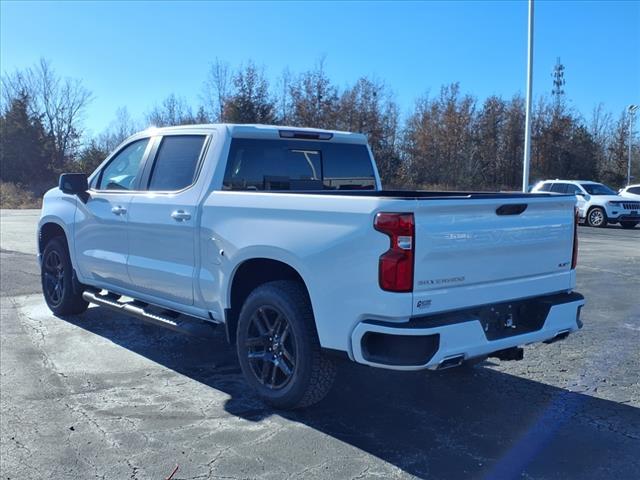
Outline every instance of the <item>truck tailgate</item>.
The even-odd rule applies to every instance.
[[[571,266],[573,246],[575,196],[533,197],[504,197],[493,198],[419,199],[414,211],[415,221],[414,314],[422,314],[496,302],[568,290],[573,287],[575,276]]]

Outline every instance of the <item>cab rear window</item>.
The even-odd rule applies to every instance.
[[[224,190],[274,191],[325,190],[371,190],[375,188],[375,178],[369,151],[365,145],[344,144],[313,141],[246,139],[232,139],[223,185]]]

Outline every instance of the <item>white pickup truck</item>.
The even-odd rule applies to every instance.
[[[303,407],[321,400],[333,383],[335,355],[371,366],[403,370],[448,368],[492,356],[506,360],[522,358],[522,345],[559,340],[579,329],[583,296],[574,292],[577,245],[574,195],[405,191],[384,191],[365,136],[353,133],[255,125],[204,125],[146,130],[129,138],[90,175],[63,174],[59,186],[46,193],[37,235],[44,296],[49,308],[57,315],[80,314],[92,303],[140,317],[144,321],[195,334],[208,334],[211,325],[223,324],[229,341],[235,343],[243,375],[265,401],[279,408]]]

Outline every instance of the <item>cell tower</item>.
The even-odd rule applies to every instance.
[[[565,67],[561,62],[560,57],[558,57],[552,74],[553,80],[553,85],[552,94],[557,101],[561,99],[565,92],[563,88],[565,84],[564,73]]]

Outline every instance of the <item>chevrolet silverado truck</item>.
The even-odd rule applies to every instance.
[[[337,358],[342,357],[369,366],[400,370],[439,369],[474,363],[491,355],[503,359],[521,359],[524,345],[559,340],[581,328],[580,311],[585,299],[574,291],[577,248],[575,196],[551,194],[403,191],[384,190],[364,134],[259,125],[201,125],[146,130],[127,139],[89,176],[73,173],[61,175],[59,185],[45,194],[37,236],[43,293],[48,306],[58,316],[81,314],[92,303],[159,325],[197,335],[209,335],[213,325],[223,327],[229,342],[236,345],[239,363],[246,380],[266,402],[278,408],[306,407],[322,399],[332,386]]]

